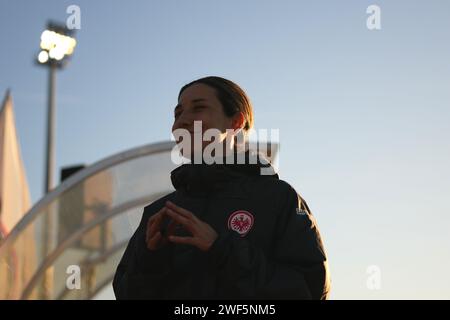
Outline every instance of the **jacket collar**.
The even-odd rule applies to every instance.
[[[225,189],[228,184],[232,183],[244,178],[251,177],[273,178],[278,179],[278,175],[268,161],[263,155],[251,150],[244,151],[245,163],[237,163],[237,152],[233,156],[235,161],[231,164],[225,157],[222,164],[217,163],[209,164],[204,163],[198,164],[187,163],[182,165],[171,172],[171,180],[173,185],[176,190],[187,192],[189,194],[194,194],[207,195]],[[264,175],[260,174],[264,169]]]

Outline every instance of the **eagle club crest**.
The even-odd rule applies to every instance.
[[[252,227],[254,223],[254,218],[252,214],[250,212],[242,210],[239,210],[234,212],[229,216],[228,223],[228,228],[231,230],[238,232],[242,237],[246,235],[250,230]]]

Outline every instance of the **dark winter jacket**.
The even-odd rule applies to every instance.
[[[113,283],[116,299],[327,299],[330,283],[327,259],[317,225],[306,203],[290,185],[279,178],[277,174],[260,175],[262,165],[260,161],[256,164],[185,164],[172,171],[171,176],[175,191],[145,207],[141,223],[132,237],[118,266]],[[195,214],[199,219],[209,224],[219,235],[209,250],[204,252],[192,246],[171,243],[157,250],[151,251],[146,247],[145,236],[148,219],[162,208],[167,199]],[[187,236],[186,230],[178,235]]]

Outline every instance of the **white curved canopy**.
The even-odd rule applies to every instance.
[[[171,160],[171,152],[175,143],[171,141],[152,144],[132,149],[109,157],[81,170],[69,178],[38,202],[24,217],[11,232],[0,247],[0,299],[90,299],[111,282],[117,265],[130,238],[139,224],[144,206],[173,191],[170,179],[170,173],[176,166]],[[30,233],[35,240],[36,265],[24,265],[17,260],[17,252],[27,245]],[[271,149],[272,153],[268,159],[274,159],[278,145],[265,145],[259,150],[267,154],[265,150]],[[19,288],[17,283],[24,283]],[[80,277],[77,282],[77,273]]]

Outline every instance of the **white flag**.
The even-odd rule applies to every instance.
[[[17,136],[11,95],[8,90],[0,110],[0,246],[3,246],[3,240],[26,213],[29,209],[31,204],[29,190]],[[0,261],[0,296],[3,298],[11,298],[15,299],[20,298],[20,294],[35,267],[36,259],[34,230],[27,228],[21,235],[9,251],[10,253],[7,258]]]
[[[2,232],[8,233],[30,208],[30,196],[24,166],[22,160],[16,132],[14,115],[11,95],[7,91],[0,113],[0,221]]]

